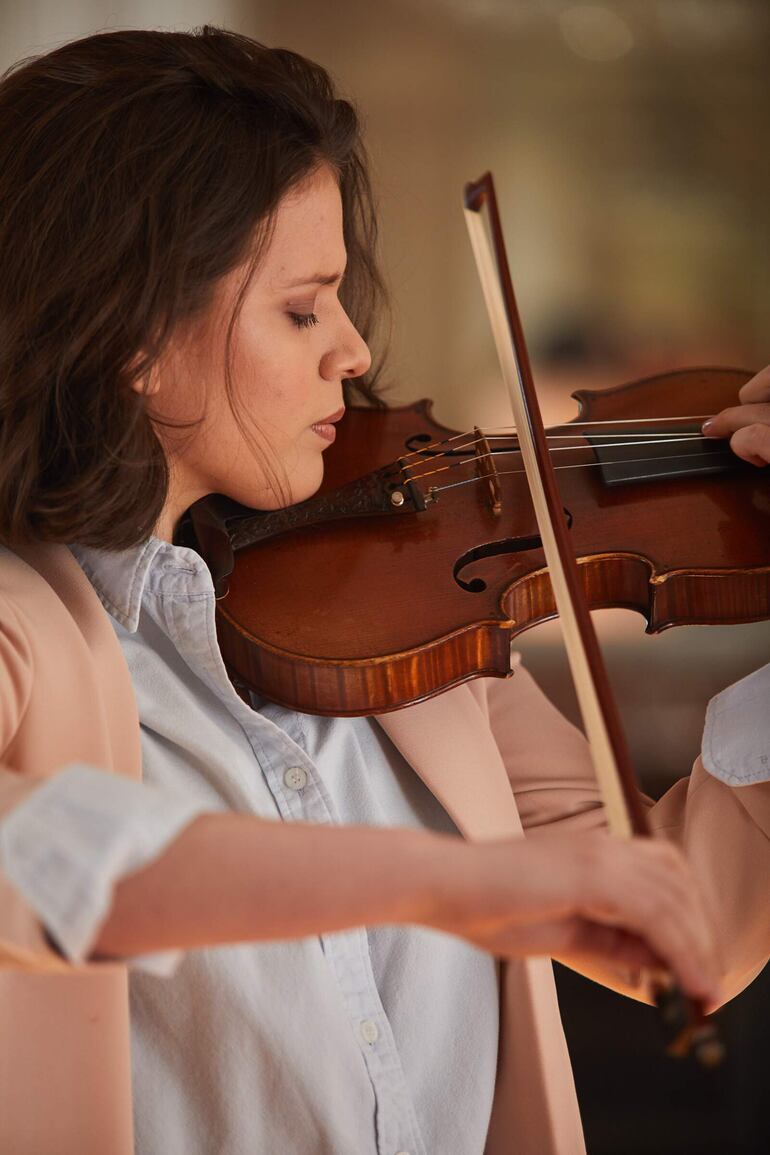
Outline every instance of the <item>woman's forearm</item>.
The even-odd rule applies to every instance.
[[[115,889],[112,907],[94,948],[92,957],[125,956],[174,948],[189,948],[232,942],[297,938],[356,926],[424,921],[434,905],[440,885],[439,870],[464,848],[460,839],[419,831],[365,827],[335,827],[267,821],[252,816],[228,813],[203,815],[193,821],[156,861],[122,880]]]
[[[126,877],[116,886],[112,907],[91,954],[96,959],[240,942],[286,940],[362,926],[419,924],[463,937],[484,950],[501,956],[560,955],[591,966],[598,958],[631,968],[669,965],[687,992],[712,1002],[718,1001],[713,933],[694,876],[676,848],[655,839],[615,840],[603,834],[566,836],[561,839],[474,843],[452,836],[402,828],[346,827],[267,821],[248,815],[216,813],[195,818],[155,862]]]

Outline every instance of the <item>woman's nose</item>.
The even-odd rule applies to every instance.
[[[370,367],[372,358],[367,343],[346,316],[344,328],[334,350],[330,350],[322,359],[321,374],[325,379],[335,380],[362,376]]]

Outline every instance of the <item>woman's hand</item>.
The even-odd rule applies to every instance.
[[[740,405],[723,410],[703,425],[703,433],[708,437],[729,438],[732,450],[740,457],[756,466],[763,466],[770,463],[770,365],[757,374],[742,387],[739,393]]]
[[[448,916],[441,917],[438,928],[458,935],[502,958],[541,955],[560,957],[590,967],[599,964],[632,973],[640,969],[667,970],[675,975],[686,994],[713,1004],[719,1001],[717,953],[710,923],[696,880],[680,850],[665,841],[643,837],[624,841],[601,833],[563,836],[546,840],[466,845],[467,854],[462,885],[457,889],[453,868],[447,871]]]

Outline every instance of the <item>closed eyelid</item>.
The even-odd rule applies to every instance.
[[[287,300],[286,303],[286,307],[293,310],[306,310],[311,311],[315,309],[316,305],[316,297],[311,298]]]

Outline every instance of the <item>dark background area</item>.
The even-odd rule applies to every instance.
[[[766,1045],[770,1034],[770,970],[766,969],[748,989],[721,1010],[716,1016],[727,1052],[725,1062],[715,1071],[704,1071],[692,1060],[676,1060],[664,1055],[657,1011],[619,996],[556,964],[557,986],[590,1155],[765,1155],[770,1149],[770,1115],[768,1105]]]

